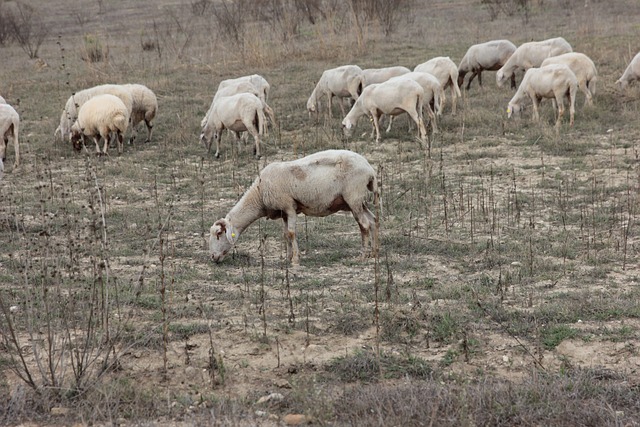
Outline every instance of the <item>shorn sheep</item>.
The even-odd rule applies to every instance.
[[[434,132],[437,132],[437,124],[435,111],[440,114],[439,108],[441,99],[444,95],[442,86],[436,77],[429,73],[419,72],[411,72],[389,80],[401,78],[408,78],[414,80],[421,85],[424,91],[423,104],[423,113],[425,109],[430,119],[431,126]],[[386,133],[390,131],[392,123],[391,119],[386,131]]]
[[[640,79],[640,51],[631,61],[628,65],[623,74],[616,82],[616,83],[621,89],[625,89],[632,83]]]
[[[121,85],[109,84],[104,84],[79,91],[69,97],[62,112],[59,125],[54,134],[55,136],[59,135],[65,141],[69,136],[71,127],[78,117],[79,108],[90,99],[95,96],[105,94],[111,94],[120,98],[127,108],[129,112],[129,118],[133,110],[133,98],[130,91],[125,88]]]
[[[363,258],[369,254],[368,247],[371,241],[370,234],[373,233],[373,246],[377,246],[375,229],[376,221],[375,216],[368,208],[366,202],[369,192],[374,192],[374,202],[377,202],[378,192],[375,171],[365,158],[358,154],[347,150],[326,150],[292,161],[272,163],[264,167],[252,185],[225,217],[216,221],[210,229],[209,246],[212,260],[217,263],[223,260],[249,225],[260,218],[283,219],[283,229],[287,250],[287,258],[294,265],[299,265],[300,257],[296,234],[296,226],[297,214],[302,213],[308,216],[323,217],[341,211],[350,211],[358,224],[361,233]]]
[[[498,71],[496,75],[496,82],[499,88],[517,72],[521,71],[525,72],[532,67],[539,67],[546,58],[570,52],[572,52],[572,47],[565,39],[561,37],[549,39],[542,41],[529,42],[521,44],[507,61]]]
[[[96,153],[106,155],[111,134],[113,133],[117,136],[118,151],[120,155],[123,151],[123,136],[127,129],[129,121],[129,110],[118,96],[107,94],[101,94],[93,97],[83,104],[80,108],[76,122],[71,126],[70,137],[72,143],[76,150],[80,150],[85,143],[87,138],[92,138],[96,146]],[[99,143],[101,138],[104,140],[104,146],[101,153]]]
[[[325,96],[327,100],[329,118],[332,118],[332,111],[331,107],[333,97],[338,97],[340,101],[339,105],[343,117],[345,114],[344,106],[342,100],[347,97],[357,101],[365,85],[365,79],[361,68],[356,65],[345,65],[333,69],[325,70],[322,74],[320,79],[311,94],[307,102],[307,109],[310,115],[313,113],[318,113],[320,99]]]
[[[216,139],[216,148],[215,157],[220,158],[220,141],[223,129],[227,129],[234,132],[239,142],[239,132],[248,131],[254,137],[255,143],[254,153],[256,158],[260,158],[261,154],[260,149],[260,139],[264,132],[266,124],[266,120],[263,101],[255,95],[248,93],[241,93],[232,96],[222,97],[215,99],[209,113],[201,123],[204,123],[200,137],[201,141],[209,151],[212,145],[212,138]]]
[[[152,134],[153,126],[152,121],[156,116],[158,108],[158,102],[155,93],[147,87],[141,84],[125,84],[122,86],[132,94],[131,128],[132,134],[129,143],[132,143],[137,137],[137,132],[136,127],[140,122],[144,121],[147,128],[148,134],[145,142],[150,142]]]
[[[541,67],[553,64],[562,64],[567,65],[576,76],[579,88],[585,95],[585,105],[592,105],[594,96],[596,91],[597,71],[594,62],[585,54],[575,52],[572,52],[548,58],[542,62]]]
[[[508,117],[510,118],[514,115],[519,114],[522,108],[522,103],[528,96],[533,104],[533,117],[537,122],[539,119],[538,106],[541,98],[551,98],[558,111],[557,113],[556,128],[559,127],[564,111],[564,98],[567,97],[569,101],[570,115],[570,125],[573,126],[575,110],[575,99],[578,83],[575,75],[568,66],[561,64],[553,64],[538,68],[531,68],[526,72],[522,81],[516,93],[509,103],[507,110]]]
[[[448,57],[435,57],[415,67],[413,71],[420,72],[426,72],[435,76],[439,81],[444,91],[449,87],[451,88],[452,106],[452,113],[456,115],[456,110],[457,98],[462,96],[458,84],[458,66]],[[443,91],[443,95],[441,99],[440,111],[442,109],[446,100]]]
[[[223,91],[225,88],[237,86],[239,83],[246,82],[250,83],[258,92],[257,96],[266,103],[268,102],[268,97],[270,89],[270,85],[266,79],[262,76],[257,74],[242,76],[237,78],[229,79],[224,80],[219,83],[216,93]],[[236,94],[234,93],[229,93],[229,95]]]
[[[0,104],[0,135],[2,136],[2,140],[0,140],[0,162],[2,165],[1,169],[4,170],[4,164],[6,161],[6,154],[7,148],[10,138],[13,142],[15,159],[14,162],[14,167],[18,167],[20,162],[19,149],[19,127],[20,119],[18,114],[13,107],[8,104]]]
[[[365,85],[381,83],[386,81],[394,77],[409,73],[411,71],[407,67],[401,66],[391,66],[391,67],[363,69],[362,71],[364,76]]]
[[[345,136],[350,137],[359,118],[365,115],[372,117],[377,143],[380,139],[379,122],[381,115],[395,116],[400,114],[407,113],[418,127],[420,140],[425,141],[427,134],[423,119],[423,107],[424,91],[421,85],[414,80],[401,76],[379,84],[373,84],[366,87],[349,112],[342,121],[342,125]]]
[[[494,40],[483,43],[473,45],[469,48],[458,66],[458,85],[463,86],[466,73],[471,73],[465,90],[469,90],[472,82],[477,75],[479,84],[482,88],[482,71],[496,71],[500,69],[512,55],[516,49],[515,44],[508,40]],[[514,90],[516,86],[515,74],[511,75],[511,86]]]

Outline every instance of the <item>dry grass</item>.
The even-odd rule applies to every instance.
[[[527,25],[519,14],[490,21],[478,2],[430,2],[427,9],[416,4],[397,32],[385,38],[376,24],[367,27],[361,48],[346,16],[331,14],[311,25],[306,21],[294,38],[269,37],[259,25],[248,25],[246,42],[236,46],[211,29],[212,14],[192,15],[192,4],[125,2],[118,7],[103,2],[56,0],[40,7],[56,30],[40,49],[41,63],[33,63],[16,44],[1,48],[0,94],[21,113],[22,166],[14,171],[10,146],[0,197],[0,423],[109,422],[240,425],[277,423],[267,417],[302,411],[321,425],[392,425],[434,421],[432,425],[621,425],[636,425],[640,415],[637,401],[640,331],[638,200],[640,186],[638,88],[621,95],[613,85],[637,49],[639,5],[630,0],[532,4]],[[543,103],[541,123],[506,120],[504,110],[512,92],[496,88],[490,72],[481,91],[475,84],[460,103],[458,116],[445,113],[428,159],[402,118],[379,145],[368,140],[369,123],[360,122],[354,140],[343,140],[338,118],[312,123],[305,110],[306,100],[323,69],[351,62],[366,67],[399,64],[412,67],[433,56],[447,55],[457,62],[471,43],[505,37],[516,43],[559,35],[593,58],[600,72],[595,108],[583,109],[581,93],[575,126],[555,134],[551,106]],[[279,222],[260,220],[243,233],[234,254],[220,266],[208,260],[205,237],[212,222],[226,213],[265,163],[299,156],[328,148],[347,148],[363,153],[379,171],[382,186],[381,249],[379,264],[358,261],[359,233],[351,215],[299,219],[302,269],[287,269]],[[142,82],[157,93],[160,105],[152,143],[126,146],[124,155],[97,160],[52,140],[62,107],[71,92],[106,82]],[[226,135],[222,159],[210,158],[198,141],[200,123],[220,79],[260,72],[272,85],[270,100],[280,122],[267,139],[263,160],[252,160],[250,143],[238,149]],[[86,61],[88,33],[108,54],[101,62]],[[257,405],[258,398],[277,390],[284,400]]]

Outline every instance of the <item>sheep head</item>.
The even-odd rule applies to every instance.
[[[518,117],[522,111],[522,107],[519,105],[510,103],[507,108],[507,116],[509,119],[513,116],[514,116]]]
[[[503,70],[498,70],[496,76],[496,82],[498,87],[502,87],[504,83],[509,77],[505,76],[505,74]]]
[[[342,122],[342,127],[344,136],[348,138],[351,137],[355,123],[347,117],[345,117],[345,118]]]
[[[82,145],[83,129],[81,129],[77,121],[72,125],[69,134],[69,138],[73,145],[74,149],[78,151],[82,149]]]
[[[239,234],[237,230],[227,219],[223,218],[215,222],[210,229],[209,246],[212,260],[217,263],[222,261],[226,255],[233,247],[237,241]]]

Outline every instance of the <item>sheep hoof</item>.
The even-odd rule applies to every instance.
[[[220,153],[216,152],[214,155],[215,158],[220,158]]]

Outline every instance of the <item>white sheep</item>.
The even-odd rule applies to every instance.
[[[483,43],[473,45],[469,48],[458,66],[458,85],[462,86],[467,73],[471,73],[466,88],[468,91],[474,78],[478,77],[479,86],[482,87],[482,71],[496,71],[501,68],[516,50],[516,46],[508,40],[494,40]],[[516,87],[515,75],[511,75],[511,87],[515,89]]]
[[[147,87],[141,84],[125,84],[122,86],[131,93],[132,97],[131,126],[132,135],[129,143],[132,143],[136,139],[137,135],[136,127],[140,122],[144,121],[148,131],[148,135],[145,142],[150,142],[151,140],[153,126],[151,122],[157,114],[158,104],[157,98],[154,92]]]
[[[380,139],[379,120],[382,114],[393,116],[406,113],[411,117],[418,127],[420,139],[424,141],[427,134],[423,119],[423,107],[424,91],[421,85],[412,79],[401,76],[379,84],[373,84],[366,87],[342,122],[343,129],[345,136],[350,137],[359,118],[365,115],[372,117],[377,143]]]
[[[241,93],[235,95],[219,98],[214,101],[209,114],[202,123],[204,123],[200,137],[201,142],[210,150],[213,137],[216,141],[216,150],[215,157],[220,158],[220,141],[222,132],[225,128],[236,133],[236,138],[239,140],[239,132],[247,131],[253,135],[255,142],[254,155],[259,159],[261,155],[260,148],[260,139],[264,132],[266,124],[266,120],[263,101],[255,95],[248,93]]]
[[[434,132],[437,132],[437,123],[435,111],[440,114],[439,106],[440,106],[441,99],[444,95],[444,91],[438,79],[430,73],[420,72],[414,72],[405,73],[401,76],[390,79],[407,78],[414,80],[421,85],[424,91],[423,104],[423,112],[425,109],[428,116]],[[386,132],[389,132],[391,128],[393,116],[392,115]]]
[[[0,158],[3,164],[2,168],[4,171],[4,163],[6,160],[6,151],[9,143],[9,139],[13,139],[14,152],[15,154],[14,167],[18,167],[20,162],[19,149],[19,129],[20,119],[18,114],[14,108],[8,104],[0,104],[0,135],[2,138],[0,141]]]
[[[76,149],[80,150],[84,144],[87,138],[91,138],[95,141],[97,155],[107,154],[108,144],[112,133],[116,134],[119,155],[123,152],[123,139],[129,123],[129,110],[118,96],[107,94],[101,94],[93,97],[84,103],[80,108],[77,119],[71,127],[70,135],[70,139]],[[104,146],[101,153],[99,143],[101,138],[104,139]]]
[[[60,123],[53,136],[59,136],[64,140],[70,136],[70,128],[77,119],[79,109],[83,104],[96,95],[107,94],[111,94],[120,98],[127,108],[129,113],[130,118],[133,110],[133,98],[130,91],[125,88],[121,85],[109,84],[104,84],[79,91],[68,98],[60,118]]]
[[[631,61],[628,65],[623,74],[615,83],[622,89],[624,89],[632,83],[640,79],[640,51]]]
[[[452,113],[456,115],[456,105],[457,97],[462,97],[458,84],[458,66],[448,57],[436,57],[415,67],[413,71],[420,72],[426,72],[435,76],[439,81],[444,91],[451,86],[452,106]],[[442,110],[446,101],[443,91],[440,108]]]
[[[266,93],[262,84],[258,87],[249,79],[245,77],[242,78],[225,80],[225,84],[220,84],[214,96],[208,111],[201,122],[201,128],[205,126],[207,120],[211,113],[216,100],[221,97],[231,96],[241,93],[250,93],[261,99],[263,103],[263,108],[265,113],[274,127],[276,124],[275,114],[273,110],[266,102],[267,90]],[[264,133],[267,134],[267,129],[265,126]],[[259,83],[261,81],[256,79]]]
[[[7,104],[6,100],[1,96],[0,97],[0,104]]]
[[[373,68],[363,69],[362,72],[364,76],[365,85],[381,83],[386,81],[394,77],[409,73],[411,71],[407,67],[401,66],[390,66],[392,67],[377,68]]]
[[[342,116],[345,114],[344,107],[342,100],[345,98],[351,98],[356,101],[361,94],[365,83],[364,76],[361,68],[356,65],[345,65],[333,69],[325,70],[315,87],[307,102],[307,110],[311,113],[318,113],[319,101],[322,97],[327,97],[329,119],[333,117],[331,107],[333,97],[339,97]]]
[[[361,232],[363,258],[367,256],[371,233],[373,232],[373,246],[377,246],[375,228],[376,218],[367,206],[366,201],[369,192],[374,192],[374,203],[378,199],[378,191],[375,171],[365,158],[358,154],[347,150],[326,150],[293,161],[275,162],[264,167],[252,185],[224,218],[217,220],[210,229],[209,245],[211,257],[216,263],[222,261],[248,226],[258,219],[264,217],[283,220],[283,229],[287,250],[287,259],[295,265],[299,264],[299,250],[296,235],[296,222],[298,213],[303,213],[308,216],[323,217],[341,211],[350,211],[358,224]]]
[[[532,67],[539,67],[546,58],[570,52],[572,52],[572,47],[562,36],[541,41],[528,42],[520,45],[507,61],[498,71],[496,75],[496,82],[499,88],[517,72],[521,71],[525,72]]]
[[[251,84],[258,92],[258,97],[266,103],[268,102],[268,97],[270,89],[270,85],[266,79],[262,76],[257,74],[252,74],[254,75],[249,75],[231,79],[227,79],[220,82],[217,89],[217,93],[229,87],[233,87],[237,85],[242,82],[247,82]],[[236,94],[234,93],[230,93],[229,95]]]
[[[593,105],[593,97],[596,91],[597,71],[594,62],[585,54],[574,52],[570,52],[560,55],[551,57],[544,60],[540,66],[543,67],[552,64],[565,64],[573,71],[578,81],[578,87],[585,95],[585,105]]]
[[[556,128],[558,128],[562,117],[564,113],[564,98],[567,97],[569,101],[570,113],[570,125],[573,126],[575,110],[575,99],[578,83],[575,75],[568,66],[561,64],[553,64],[538,68],[531,68],[527,70],[521,83],[515,94],[509,103],[507,110],[508,117],[510,118],[514,115],[519,114],[522,108],[522,103],[528,95],[533,104],[533,119],[539,121],[538,105],[541,98],[551,98],[558,111],[557,113]]]

